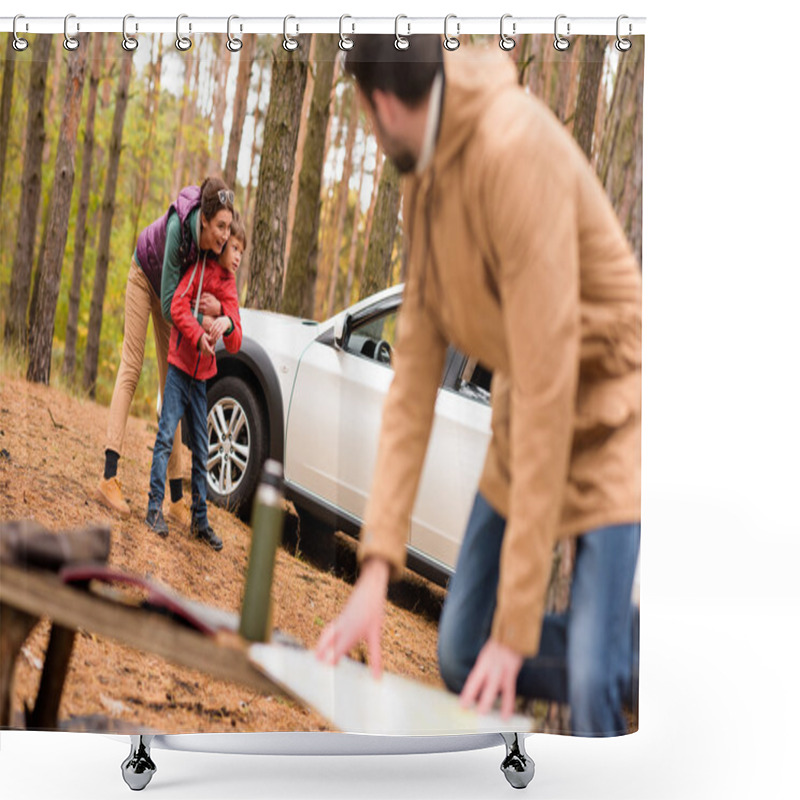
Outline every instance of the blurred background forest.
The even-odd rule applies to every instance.
[[[0,104],[0,209],[0,331],[4,348],[0,369],[24,370],[29,380],[53,383],[109,403],[119,361],[128,269],[139,231],[164,213],[181,187],[220,174],[236,193],[236,207],[244,216],[250,242],[237,278],[242,305],[323,319],[365,296],[404,278],[399,175],[379,149],[349,78],[344,75],[337,36],[304,36],[297,51],[286,53],[279,37],[244,35],[242,50],[230,53],[224,36],[202,34],[188,52],[177,52],[171,35],[141,36],[134,54],[123,53],[118,34],[83,34],[79,49],[67,53],[58,36],[32,35],[26,52],[14,52],[10,34],[0,41],[3,53]],[[549,104],[591,160],[641,261],[643,39],[622,55],[613,48],[614,37],[575,37],[566,52],[556,52],[548,36],[525,36],[508,55],[516,64],[521,84]],[[151,336],[132,413],[144,415],[154,412],[158,370]]]

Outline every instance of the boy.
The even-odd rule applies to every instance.
[[[222,540],[215,534],[208,521],[206,499],[206,478],[208,451],[206,380],[216,374],[215,344],[221,335],[228,352],[238,352],[242,337],[235,277],[246,245],[246,235],[240,216],[234,213],[229,239],[218,262],[203,257],[179,282],[171,304],[172,327],[168,360],[169,364],[165,386],[158,432],[153,453],[148,507],[145,523],[162,537],[168,536],[168,528],[162,512],[167,462],[177,424],[185,413],[188,421],[192,456],[192,533],[217,551],[222,550]],[[205,332],[195,317],[202,292],[212,293],[220,303],[221,313],[209,332]]]

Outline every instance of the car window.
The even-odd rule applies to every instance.
[[[468,358],[465,362],[457,383],[457,392],[476,401],[488,404],[490,403],[490,393],[492,374],[490,370],[473,358]]]
[[[348,336],[344,349],[348,352],[390,367],[397,333],[397,321],[399,310],[396,308],[355,325]]]

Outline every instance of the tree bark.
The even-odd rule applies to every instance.
[[[348,265],[347,278],[344,301],[344,306],[350,305],[352,301],[352,289],[355,275],[357,255],[358,235],[358,226],[360,218],[361,200],[361,196],[363,188],[367,150],[367,143],[365,139],[363,145],[363,149],[359,169],[359,181],[353,215],[352,231],[350,239],[350,249],[348,257]]]
[[[156,127],[160,102],[163,58],[163,34],[159,34],[157,54],[155,61],[151,63],[152,79],[147,102],[148,127],[142,155],[142,171],[134,177],[135,191],[133,215],[131,251],[135,249],[140,231],[140,223],[144,206],[150,195],[150,178],[153,164],[159,157],[158,141]]]
[[[1,197],[4,180],[6,156],[10,126],[10,115],[12,103],[15,64],[14,51],[12,46],[13,38],[11,34],[7,34],[7,55],[4,65],[2,88],[0,96],[0,195]]]
[[[114,213],[116,190],[122,146],[123,125],[129,97],[129,89],[132,66],[132,53],[125,53],[119,57],[121,61],[108,158],[108,167],[103,196],[99,243],[91,305],[83,374],[83,386],[89,393],[91,397],[95,396],[98,365],[100,335],[102,326],[103,304],[106,287],[109,259],[112,220]]]
[[[579,86],[576,110],[573,127],[573,135],[589,161],[592,156],[592,145],[599,88],[602,76],[607,39],[601,36],[588,36],[585,40],[583,58],[580,68]]]
[[[299,38],[300,46],[293,52],[284,52],[281,38],[276,38],[273,50],[270,101],[265,121],[263,146],[261,155],[254,217],[249,280],[246,306],[254,308],[277,310],[280,306],[285,265],[284,260],[289,202],[304,91],[307,78],[309,38],[305,35]]]
[[[214,42],[219,44],[214,62],[216,69],[213,97],[213,114],[212,145],[209,156],[207,174],[222,172],[223,158],[224,133],[223,124],[227,106],[227,84],[231,61],[231,52],[224,44],[227,40],[227,36],[219,36],[214,38]],[[228,184],[232,190],[236,184]]]
[[[281,308],[284,313],[310,318],[314,315],[314,294],[318,265],[318,245],[321,199],[321,186],[325,152],[324,148],[329,119],[335,59],[338,51],[338,39],[331,35],[323,35],[316,40],[316,74],[307,127],[292,236],[292,244],[289,256],[283,300]]]
[[[42,185],[42,157],[45,138],[44,115],[44,102],[48,63],[53,35],[39,34],[34,41],[30,70],[30,80],[28,96],[28,114],[20,202],[16,231],[17,240],[14,255],[5,330],[5,345],[21,352],[25,345],[26,327],[26,312],[28,307],[36,232],[36,225]]]
[[[644,56],[644,39],[633,39],[633,46],[619,58],[611,103],[607,116],[603,138],[598,155],[598,173],[615,210],[628,236],[635,255],[641,265],[642,251],[642,127]]]
[[[174,170],[172,184],[170,190],[170,197],[176,197],[183,184],[183,173],[185,158],[184,132],[188,123],[191,91],[191,84],[192,72],[195,58],[190,49],[185,54],[185,73],[182,88],[181,108],[176,136],[172,162]]]
[[[400,198],[400,174],[391,160],[387,159],[383,166],[364,272],[358,299],[362,299],[389,286],[391,278],[392,258],[397,229]]]
[[[359,117],[359,108],[358,95],[353,89],[350,100],[351,104],[345,148],[345,155],[342,178],[339,185],[338,204],[336,213],[332,254],[331,270],[329,278],[328,297],[325,317],[332,315],[336,306],[336,291],[339,280],[341,265],[341,241],[349,198],[349,184],[352,172],[353,150]]]
[[[62,374],[71,381],[75,372],[77,332],[80,304],[81,289],[87,234],[86,227],[91,186],[92,167],[95,139],[94,133],[98,88],[100,80],[100,58],[105,33],[98,33],[93,36],[92,49],[92,63],[90,76],[82,156],[81,179],[78,210],[75,226],[74,254],[72,276],[69,297],[68,318],[65,337],[65,349]]]
[[[85,36],[78,35],[81,44],[68,60],[62,122],[57,146],[55,175],[52,188],[47,227],[42,245],[43,257],[34,305],[36,314],[31,317],[28,347],[29,353],[27,381],[49,384],[54,322],[59,290],[65,246],[69,228],[70,206],[75,174],[75,153],[87,59],[88,43]]]
[[[359,276],[359,296],[360,294],[360,287],[363,282],[364,275],[375,210],[380,182],[380,178],[385,160],[380,144],[376,139],[376,145],[375,164],[372,176],[373,184],[371,192],[371,198],[366,220],[363,250],[360,261]]]
[[[233,104],[233,115],[224,171],[224,180],[231,189],[235,190],[239,156],[247,107],[247,100],[253,63],[253,56],[256,38],[254,34],[244,34],[242,37],[243,45],[237,56],[239,60],[235,93]]]
[[[284,260],[287,266],[292,245],[292,238],[300,184],[300,174],[303,161],[311,103],[315,84],[315,74],[309,65],[307,80],[304,92],[295,158],[287,221],[287,233]],[[310,66],[316,62],[315,51],[319,35],[312,35],[308,58]],[[282,293],[285,292],[286,276],[285,272]]]

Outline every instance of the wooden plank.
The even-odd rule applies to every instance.
[[[36,617],[47,616],[56,624],[73,630],[84,629],[115,640],[134,648],[161,656],[176,664],[202,671],[214,677],[248,686],[264,694],[285,696],[302,703],[297,697],[287,692],[254,667],[248,660],[245,642],[233,634],[207,637],[157,614],[145,610],[126,607],[64,585],[55,575],[3,565],[0,569],[0,601]]]

